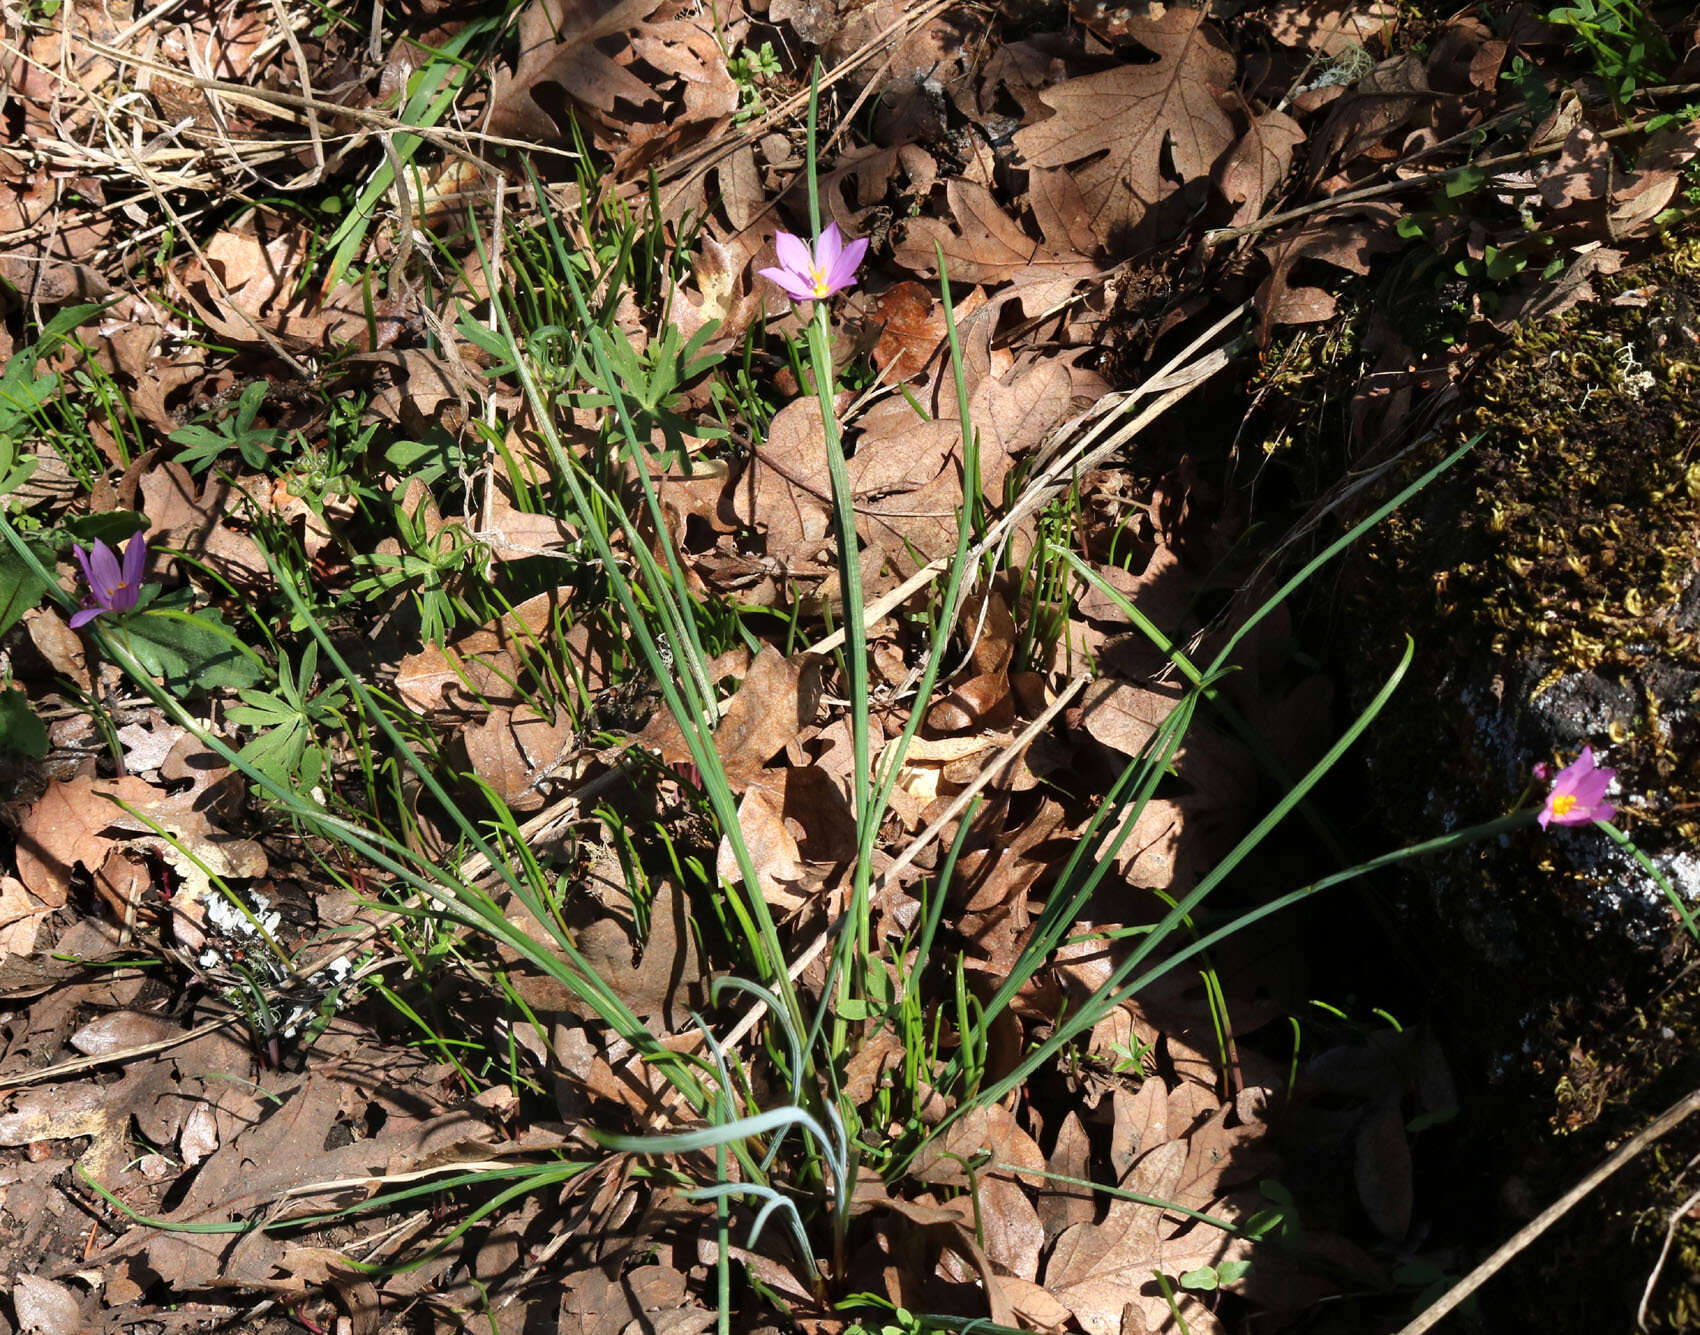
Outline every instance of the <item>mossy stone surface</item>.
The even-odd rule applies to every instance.
[[[1374,845],[1411,842],[1499,816],[1531,789],[1530,766],[1568,762],[1587,743],[1618,773],[1618,823],[1695,907],[1700,907],[1700,243],[1689,242],[1605,287],[1600,301],[1523,328],[1465,384],[1459,424],[1417,452],[1414,469],[1479,433],[1475,452],[1376,531],[1351,557],[1336,612],[1364,699],[1377,685],[1369,666],[1392,661],[1409,632],[1418,658],[1398,697],[1368,738],[1363,760]],[[1436,970],[1436,1004],[1450,1012],[1451,1055],[1480,1076],[1494,1115],[1523,1119],[1498,1130],[1511,1149],[1503,1170],[1543,1204],[1700,1078],[1700,972],[1684,970],[1697,953],[1664,894],[1629,856],[1593,828],[1530,828],[1411,867],[1389,888],[1398,917]],[[1630,1318],[1668,1210],[1689,1191],[1650,1159],[1597,1202],[1613,1219],[1609,1230],[1567,1239],[1562,1228],[1513,1289],[1576,1296],[1576,1266],[1589,1267],[1602,1301],[1574,1307],[1579,1320]],[[1651,1324],[1676,1330],[1700,1305],[1680,1266],[1700,1254],[1700,1235],[1680,1234]],[[1672,1142],[1672,1171],[1694,1150],[1700,1131]],[[1543,1329],[1584,1329],[1544,1309]]]

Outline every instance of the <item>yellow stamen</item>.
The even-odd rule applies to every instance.
[[[820,298],[827,296],[828,285],[826,272],[821,267],[811,266],[809,272],[809,276],[812,282],[815,297]]]
[[[1572,811],[1578,804],[1578,799],[1573,795],[1567,794],[1553,796],[1550,806],[1552,816],[1561,817]]]

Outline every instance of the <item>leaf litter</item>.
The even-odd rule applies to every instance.
[[[334,629],[339,648],[464,777],[454,802],[492,793],[575,887],[565,927],[579,957],[640,1019],[688,1052],[730,929],[702,916],[703,868],[736,874],[730,846],[696,814],[691,752],[634,668],[627,632],[587,603],[582,535],[536,503],[551,469],[487,336],[487,294],[520,271],[512,254],[472,252],[539,166],[559,225],[590,250],[589,219],[643,211],[688,261],[619,303],[612,329],[650,373],[688,341],[700,356],[645,432],[661,523],[636,505],[640,474],[607,472],[607,408],[563,379],[557,398],[570,460],[636,516],[619,541],[675,557],[694,591],[820,633],[841,621],[822,418],[770,341],[797,324],[756,274],[802,206],[796,106],[810,50],[826,54],[834,115],[820,180],[825,217],[873,243],[870,275],[848,302],[840,359],[868,355],[874,378],[842,403],[860,563],[870,599],[891,593],[953,548],[964,502],[1005,513],[1083,412],[1155,366],[1161,340],[1249,300],[1258,338],[1325,321],[1414,236],[1500,285],[1498,308],[1473,310],[1454,362],[1487,349],[1513,316],[1559,309],[1654,243],[1700,146],[1692,123],[1625,139],[1596,112],[1508,130],[1508,60],[1557,61],[1552,31],[1457,16],[1408,47],[1392,6],[1293,0],[1235,20],[1186,7],[1079,12],[1013,40],[952,13],[786,0],[705,10],[639,0],[527,0],[509,41],[437,4],[394,22],[279,26],[279,6],[187,13],[156,33],[69,5],[7,33],[5,98],[22,135],[0,160],[0,265],[10,353],[30,318],[113,297],[50,362],[129,413],[89,413],[82,434],[37,440],[37,485],[16,495],[39,518],[123,510],[144,517],[162,581],[230,612],[263,600],[286,626],[270,553],[287,532],[326,589],[348,591],[361,559],[418,572],[465,546],[477,563],[412,593],[395,580]],[[163,1330],[166,1297],[330,1303],[359,1329],[447,1327],[478,1301],[567,1332],[704,1331],[715,1321],[710,1211],[624,1169],[587,1175],[433,1256],[461,1197],[390,1208],[367,1239],[276,1224],[369,1199],[387,1184],[580,1152],[602,1118],[645,1129],[668,1115],[663,1082],[557,979],[443,926],[462,973],[396,996],[453,1032],[503,1035],[509,1074],[481,1080],[374,1000],[344,1015],[335,989],[285,1000],[343,934],[392,944],[342,967],[403,974],[418,944],[378,935],[373,869],[287,828],[159,709],[123,689],[49,607],[8,643],[8,667],[44,719],[50,755],[14,772],[12,868],[0,884],[0,988],[19,1004],[2,1032],[0,1249],[44,1259],[11,1293],[23,1329],[72,1330],[140,1303]],[[1210,986],[1182,970],[1105,1016],[1074,1056],[1004,1101],[961,1116],[888,1180],[869,1164],[856,1184],[850,1276],[908,1310],[948,1310],[1045,1331],[1219,1330],[1253,1310],[1288,1316],[1348,1283],[1382,1287],[1420,1212],[1409,1125],[1456,1102],[1443,1051],[1424,1033],[1321,1050],[1288,1082],[1254,1038],[1304,996],[1279,934],[1261,933],[1213,953]],[[1106,587],[1199,658],[1227,632],[1205,609],[1234,590],[1217,572],[1241,521],[1180,442],[1146,441],[1073,479],[1071,543],[1096,578],[1076,590],[1006,575],[965,607],[954,656],[898,777],[875,868],[904,867],[870,912],[901,967],[945,848],[962,835],[942,924],[977,1004],[1012,970],[1096,797],[1157,735],[1181,690]],[[713,659],[719,751],[764,898],[800,953],[842,911],[857,851],[843,685],[830,655],[763,627]],[[1269,794],[1251,744],[1208,725],[1190,732],[1076,927],[982,1042],[1006,1071],[1253,825]],[[1319,754],[1329,684],[1283,655],[1284,624],[1248,641],[1225,694],[1286,773]],[[283,209],[224,215],[250,179],[299,202],[354,163],[388,173],[346,255],[327,268],[317,235]],[[913,589],[869,625],[875,754],[901,731],[921,654]],[[1360,1217],[1270,1253],[1239,1230],[1271,1205],[1257,1183],[1303,1164]],[[732,1253],[807,1326],[842,1328],[797,1256],[753,1245]],[[889,1024],[866,1024],[843,1075],[858,1104],[888,1108],[908,1051]],[[1082,664],[1092,682],[1055,725],[998,772],[972,819],[950,813]],[[409,847],[451,858],[438,798],[396,778]],[[938,279],[950,275],[979,473],[969,478]],[[333,735],[320,803],[354,775],[356,746],[302,684],[301,711]],[[727,374],[738,359],[776,395],[769,420],[742,420]],[[371,445],[356,464],[327,453],[336,407],[335,384]],[[228,682],[198,682],[196,720],[233,744]],[[1377,396],[1435,379],[1389,340]],[[242,404],[218,468],[179,454]],[[957,1110],[925,1069],[913,1117],[934,1126]],[[1008,537],[1024,561],[1057,544],[1027,512]],[[788,54],[766,74],[727,59],[775,36]],[[122,724],[105,752],[89,720],[93,696]],[[552,935],[529,905],[499,905],[527,936]],[[165,986],[135,959],[153,949],[172,959]],[[418,1266],[358,1279],[359,1258]],[[1366,434],[1398,416],[1354,405]]]

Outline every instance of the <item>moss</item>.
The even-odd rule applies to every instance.
[[[1519,716],[1544,725],[1556,750],[1607,740],[1624,789],[1647,797],[1631,814],[1631,829],[1648,847],[1690,848],[1700,836],[1700,742],[1700,616],[1683,612],[1700,558],[1700,416],[1695,407],[1700,368],[1695,312],[1700,306],[1700,244],[1689,243],[1618,287],[1650,291],[1646,306],[1588,306],[1519,330],[1470,386],[1460,436],[1480,436],[1476,451],[1460,469],[1372,538],[1362,560],[1405,595],[1400,608],[1432,609],[1431,649],[1484,668],[1491,699],[1475,712]],[[1512,782],[1510,749],[1501,744],[1496,767]],[[1542,729],[1520,727],[1516,741],[1526,746]]]

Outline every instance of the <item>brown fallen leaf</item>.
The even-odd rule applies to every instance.
[[[276,1091],[281,1105],[233,1137],[203,1162],[181,1204],[164,1216],[172,1224],[226,1224],[246,1220],[289,1195],[292,1209],[308,1212],[357,1201],[379,1188],[383,1175],[414,1170],[450,1158],[485,1154],[497,1136],[480,1107],[470,1105],[416,1121],[398,1118],[377,1135],[328,1151],[325,1146],[350,1090],[334,1069],[309,1074],[292,1088]],[[338,1253],[296,1243],[262,1231],[197,1233],[169,1230],[132,1229],[106,1253],[112,1259],[140,1254],[152,1270],[182,1292],[235,1284],[273,1292],[298,1293],[330,1279]],[[301,1194],[300,1189],[316,1182],[350,1182],[355,1184],[315,1194]]]
[[[132,1066],[121,1080],[107,1085],[94,1081],[27,1089],[13,1095],[5,1112],[0,1112],[0,1146],[20,1146],[38,1142],[88,1137],[90,1142],[77,1162],[98,1181],[111,1184],[130,1158],[129,1121],[138,1110],[150,1108],[167,1088],[172,1066],[167,1062],[151,1061]]]
[[[1410,1228],[1414,1206],[1413,1161],[1397,1093],[1378,1102],[1361,1122],[1354,1138],[1354,1178],[1359,1199],[1373,1226],[1391,1243],[1404,1239]]]
[[[1090,1188],[1047,1178],[1041,1181],[1037,1203],[1038,1212],[1048,1243],[1073,1225],[1092,1221],[1096,1215],[1095,1197]],[[1049,1173],[1083,1182],[1091,1181],[1091,1143],[1078,1112],[1070,1110],[1064,1117],[1058,1131],[1056,1143],[1047,1159]]]
[[[1344,167],[1362,156],[1391,159],[1399,152],[1396,140],[1398,132],[1419,109],[1433,105],[1427,70],[1421,56],[1406,52],[1377,64],[1332,106],[1323,125],[1311,135],[1306,174],[1312,180],[1320,179],[1332,167]]]
[[[559,1335],[620,1335],[637,1329],[655,1335],[698,1335],[714,1323],[715,1313],[689,1300],[685,1277],[670,1266],[655,1264],[640,1266],[614,1276],[599,1268],[583,1270],[565,1279],[565,1293],[560,1304]]]
[[[1218,188],[1228,201],[1237,206],[1227,226],[1243,226],[1261,215],[1265,201],[1285,180],[1291,169],[1296,148],[1305,141],[1305,131],[1298,123],[1281,111],[1269,110],[1255,116],[1244,135],[1218,166],[1215,177]]]
[[[21,1335],[80,1335],[90,1329],[90,1323],[75,1292],[67,1285],[33,1275],[19,1275],[12,1288],[13,1309]]]
[[[682,1028],[691,1007],[702,1005],[703,970],[691,924],[689,899],[678,885],[669,883],[659,888],[649,911],[649,930],[636,965],[632,963],[633,943],[626,929],[612,918],[602,919],[580,934],[580,950],[583,957],[641,1019],[664,1032]],[[586,1019],[596,1019],[595,1012],[575,1000],[566,1007]]]
[[[1090,224],[1090,211],[1074,179],[1062,171],[1033,171],[1030,189],[1035,213],[1044,231],[1044,241],[1034,241],[986,187],[958,179],[946,182],[946,218],[921,218],[909,223],[905,239],[894,248],[895,258],[906,267],[931,278],[938,273],[937,251],[941,249],[951,281],[991,284],[1014,283],[1024,291],[1022,299],[1029,314],[1034,316],[1067,298],[1079,280],[1096,276],[1104,270],[1097,257],[1100,249]]]
[[[1398,7],[1389,0],[1364,0],[1354,5],[1339,0],[1279,0],[1275,4],[1261,9],[1258,15],[1278,43],[1323,56],[1337,56],[1352,47],[1361,47],[1378,37],[1389,37],[1399,18]]]
[[[773,756],[795,740],[800,730],[814,721],[820,698],[820,664],[809,655],[786,656],[771,646],[764,646],[750,663],[740,685],[727,704],[714,735],[714,744],[725,768],[727,780],[736,792],[746,788]]]
[[[52,668],[64,675],[86,692],[92,690],[82,638],[69,628],[64,618],[52,607],[45,607],[26,614],[25,623],[32,642]]]
[[[395,683],[398,696],[411,709],[424,715],[441,711],[479,715],[487,706],[519,704],[520,697],[516,687],[534,654],[549,651],[565,654],[588,693],[599,691],[608,682],[610,644],[585,621],[577,622],[560,637],[554,635],[558,613],[568,605],[572,590],[564,588],[530,597],[511,612],[443,647],[429,645],[402,660]]]
[[[864,1168],[858,1176],[850,1210],[853,1217],[888,1211],[907,1221],[937,1246],[954,1253],[969,1263],[978,1278],[993,1322],[1002,1325],[1013,1324],[1013,1311],[996,1270],[974,1237],[971,1202],[962,1201],[968,1208],[966,1212],[955,1201],[941,1206],[926,1198],[915,1202],[893,1197],[876,1174]]]
[[[1317,215],[1290,231],[1281,233],[1260,248],[1272,267],[1256,298],[1265,325],[1311,323],[1329,319],[1336,309],[1336,297],[1319,285],[1318,264],[1361,276],[1369,272],[1371,258],[1404,245],[1394,230],[1402,211],[1396,204],[1368,202]]]
[[[229,519],[241,503],[240,493],[228,479],[213,474],[198,484],[186,468],[174,462],[159,465],[139,478],[143,509],[150,521],[149,543],[177,548],[190,557],[206,563],[214,571],[240,588],[251,588],[269,579],[268,567],[255,539],[231,526]]]
[[[523,813],[538,810],[546,801],[539,784],[571,748],[576,734],[564,715],[551,721],[522,703],[512,708],[498,707],[482,720],[468,725],[461,735],[472,769],[514,811]]]
[[[1008,1108],[1001,1105],[978,1106],[951,1124],[943,1136],[929,1140],[912,1162],[911,1171],[919,1180],[944,1185],[966,1185],[970,1179],[964,1162],[989,1153],[985,1171],[997,1173],[999,1164],[1011,1165],[1018,1172],[1022,1169],[1045,1170],[1045,1159],[1036,1142],[1021,1128]],[[1035,1174],[1020,1175],[1023,1182],[1033,1186],[1042,1186],[1044,1179]]]
[[[8,875],[0,879],[0,960],[9,955],[27,955],[32,953],[43,919],[55,912],[54,907],[40,901],[31,895],[17,878]]]
[[[751,786],[745,793],[738,807],[738,822],[757,877],[759,891],[768,904],[787,914],[809,903],[810,896],[806,892],[807,876],[796,837],[787,827],[781,805],[760,786]],[[717,856],[717,874],[723,878],[737,882],[743,876],[728,838],[721,839]]]
[[[1120,1335],[1124,1304],[1132,1304],[1150,1330],[1169,1329],[1169,1300],[1153,1276],[1161,1271],[1181,1305],[1181,1315],[1195,1331],[1194,1319],[1210,1322],[1208,1311],[1175,1283],[1181,1274],[1197,1268],[1246,1258],[1250,1244],[1208,1224],[1168,1213],[1160,1207],[1120,1198],[1113,1201],[1103,1223],[1078,1224],[1060,1236],[1045,1269],[1044,1284],[1069,1309],[1090,1335]],[[1171,1200],[1179,1187],[1188,1156],[1185,1142],[1171,1141],[1145,1153],[1120,1185],[1126,1190],[1159,1200]],[[1210,1212],[1232,1218],[1236,1211],[1219,1203]]]
[[[1073,166],[1095,234],[1114,251],[1122,251],[1150,212],[1178,192],[1189,198],[1207,179],[1217,160],[1234,142],[1232,123],[1217,101],[1232,85],[1236,62],[1200,9],[1176,6],[1155,17],[1133,19],[1127,28],[1132,37],[1159,57],[1154,63],[1122,66],[1065,81],[1039,92],[1038,99],[1056,114],[1017,131],[1014,144],[1035,168]]]
[[[488,132],[495,136],[543,144],[559,142],[564,128],[551,109],[577,106],[605,125],[617,121],[617,102],[637,111],[661,102],[658,93],[624,64],[603,50],[603,45],[637,29],[659,6],[657,0],[533,0],[522,9],[518,18],[519,54],[513,71],[498,70],[492,80]]]
[[[104,781],[86,776],[53,783],[19,822],[17,860],[19,879],[47,904],[63,905],[74,865],[81,863],[90,873],[100,870],[110,853],[121,846],[151,850],[171,863],[182,881],[172,900],[180,922],[200,904],[214,876],[231,879],[263,876],[268,865],[263,849],[252,841],[232,837],[214,828],[205,814],[186,801],[192,794],[171,795],[133,776]],[[128,804],[137,813],[133,816],[118,803]]]
[[[974,1194],[986,1253],[989,1259],[1009,1274],[1023,1280],[1036,1282],[1045,1238],[1042,1224],[1033,1203],[1019,1184],[1007,1178],[994,1175],[981,1175],[976,1180]]]

